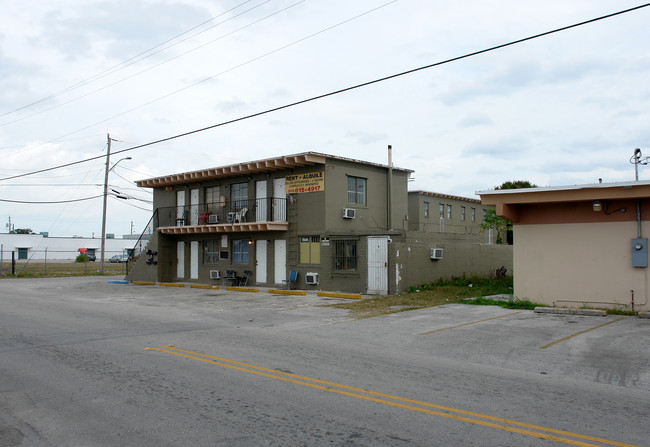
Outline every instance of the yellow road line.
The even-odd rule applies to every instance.
[[[625,319],[625,317],[622,317],[615,320],[607,322],[597,326],[576,333],[565,337],[550,343],[541,347],[540,349],[545,349],[554,345],[570,339],[577,336],[591,331],[605,326],[619,321]]]
[[[426,335],[450,329],[452,329],[483,322],[496,319],[505,317],[518,314],[522,312],[520,311],[516,312],[515,312],[499,316],[489,318],[462,324],[430,331],[419,334],[422,335]]]
[[[232,369],[256,375],[292,383],[316,389],[409,410],[438,416],[538,438],[583,447],[599,447],[594,444],[555,436],[547,433],[552,433],[605,444],[622,447],[636,447],[632,445],[590,436],[550,428],[453,408],[372,391],[270,369],[223,358],[177,348],[173,345],[156,348],[146,348],[146,350],[153,350]],[[546,432],[540,433],[529,430],[471,418],[470,416]],[[403,402],[446,411],[447,413],[400,403]],[[384,399],[391,399],[398,402],[392,402]]]

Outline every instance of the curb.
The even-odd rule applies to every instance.
[[[338,293],[328,292],[318,292],[316,296],[323,297],[345,298],[352,299],[361,299],[363,295],[359,294]]]
[[[639,312],[638,315],[639,318],[650,319],[650,312]]]
[[[589,309],[572,309],[566,308],[544,307],[536,307],[534,310],[535,313],[556,314],[561,315],[572,315],[595,316],[606,316],[607,314],[606,310]]]
[[[306,296],[307,292],[306,291],[298,290],[288,290],[274,289],[270,289],[269,288],[268,293],[272,294],[276,294],[293,295]]]

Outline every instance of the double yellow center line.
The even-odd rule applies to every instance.
[[[632,445],[550,428],[453,408],[372,391],[271,369],[214,356],[176,348],[173,344],[168,346],[145,348],[149,351],[156,351],[238,371],[286,382],[319,390],[417,412],[506,431],[574,446],[591,447],[598,446],[602,444],[623,447],[636,447]],[[596,442],[600,444],[589,443],[584,441]]]

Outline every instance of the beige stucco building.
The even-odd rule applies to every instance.
[[[636,181],[617,183],[604,183],[558,187],[482,191],[478,192],[484,205],[496,205],[497,214],[512,221],[514,225],[514,292],[516,297],[546,304],[575,307],[587,306],[647,310],[649,289],[647,239],[650,229],[650,222],[645,221],[650,210],[650,181]]]

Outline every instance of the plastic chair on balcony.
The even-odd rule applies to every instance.
[[[291,270],[289,275],[289,279],[285,280],[283,280],[283,283],[286,283],[287,287],[288,290],[292,289],[292,285],[294,285],[294,287],[297,281],[298,273],[298,271]]]
[[[198,221],[199,225],[205,225],[208,223],[211,212],[210,211],[206,211],[206,212],[199,213],[198,217]]]
[[[241,209],[235,213],[234,219],[235,223],[239,223],[246,222],[246,214],[248,210],[247,208],[243,208]]]

